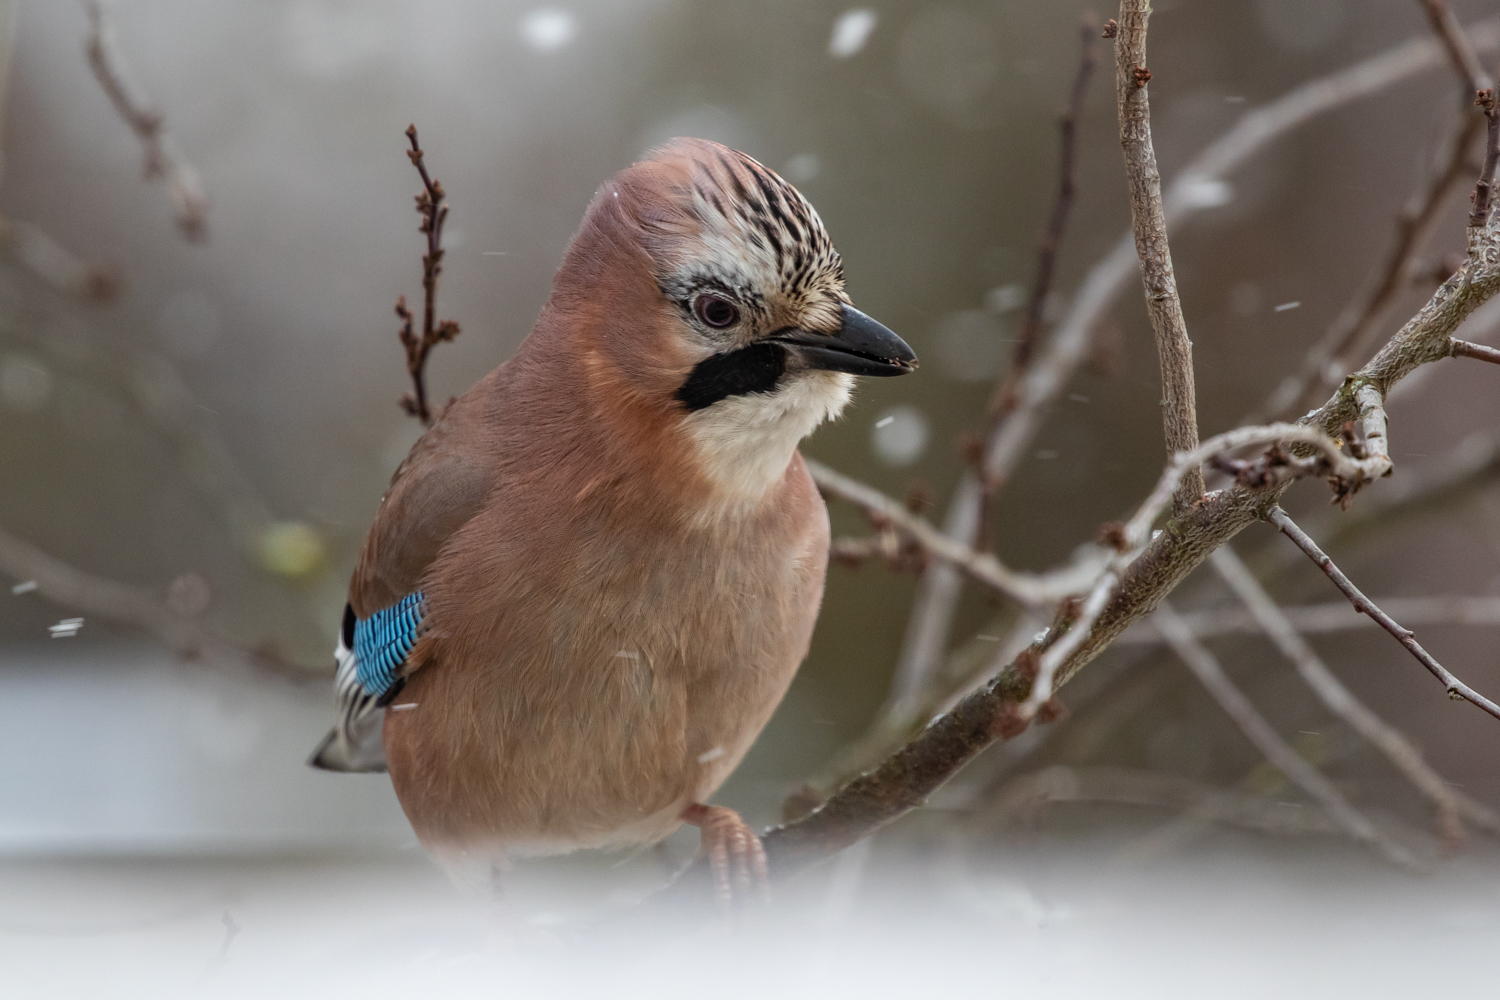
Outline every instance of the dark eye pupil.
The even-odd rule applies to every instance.
[[[697,311],[699,318],[709,326],[720,328],[729,326],[737,320],[737,310],[733,304],[721,298],[714,296],[702,296],[697,302]]]

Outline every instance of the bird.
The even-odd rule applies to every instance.
[[[915,371],[919,360],[904,339],[854,307],[845,290],[843,264],[814,208],[790,183],[743,152],[701,139],[675,138],[599,187],[565,253],[539,318],[514,355],[449,404],[396,469],[356,561],[336,648],[336,723],[309,763],[333,771],[386,771],[421,845],[460,880],[491,878],[517,858],[654,844],[685,823],[697,827],[720,905],[766,891],[766,857],[757,835],[734,810],[708,802],[768,722],[808,651],[825,584],[830,538],[828,511],[798,449],[803,438],[845,408],[857,376],[895,376]]]

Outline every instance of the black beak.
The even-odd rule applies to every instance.
[[[839,331],[829,336],[802,331],[791,331],[774,339],[785,346],[809,368],[872,376],[892,376],[910,373],[918,367],[918,361],[911,347],[891,330],[853,307],[843,305],[843,323]]]

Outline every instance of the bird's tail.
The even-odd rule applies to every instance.
[[[346,627],[341,634],[335,653],[337,665],[335,691],[338,704],[338,723],[320,743],[308,760],[311,767],[337,772],[385,772],[387,768],[382,739],[383,713],[374,697],[364,690],[358,681],[356,661]]]
[[[359,734],[358,738],[351,740],[343,738],[337,728],[331,730],[320,743],[308,760],[310,766],[328,771],[358,773],[372,773],[385,772],[387,768],[381,737],[381,714],[376,714],[366,732]]]

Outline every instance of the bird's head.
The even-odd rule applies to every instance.
[[[678,138],[657,149],[603,186],[594,199],[555,284],[554,303],[561,297],[593,315],[592,374],[678,420],[703,453],[711,475],[736,493],[757,496],[784,471],[799,440],[846,404],[855,375],[890,376],[909,373],[918,366],[914,352],[899,336],[855,308],[845,292],[842,262],[814,209],[793,186],[747,155],[706,140]]]

